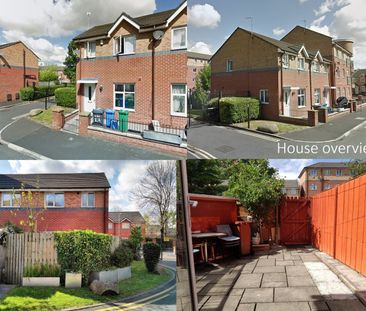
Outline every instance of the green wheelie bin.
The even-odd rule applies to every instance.
[[[128,118],[129,112],[125,110],[121,110],[117,113],[119,113],[119,130],[123,132],[128,132]]]

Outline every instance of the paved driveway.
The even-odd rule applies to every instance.
[[[218,269],[200,270],[196,268],[197,278],[197,286],[199,298],[199,310],[274,311],[304,311],[323,310],[334,311],[343,310],[364,311],[366,308],[343,282],[314,254],[312,249],[279,249],[269,254],[243,260],[234,260],[227,264],[222,263]]]

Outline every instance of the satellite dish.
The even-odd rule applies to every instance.
[[[160,30],[156,30],[158,31],[154,31],[153,34],[153,38],[157,41],[161,40],[164,34],[164,32]]]

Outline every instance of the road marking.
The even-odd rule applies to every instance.
[[[213,155],[204,150],[191,145],[188,145],[188,148],[187,148],[191,155],[192,154],[195,158],[200,159],[215,159],[217,158]]]

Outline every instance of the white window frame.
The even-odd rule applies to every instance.
[[[135,112],[136,106],[136,84],[134,83],[114,83],[113,86],[113,100],[114,110],[125,110],[133,112]],[[134,94],[134,109],[129,108],[125,108],[126,106],[126,94]],[[116,104],[116,94],[122,94],[124,95],[123,100],[123,107],[117,107]],[[134,85],[134,92],[125,91],[125,85],[129,85],[127,84]],[[124,87],[124,91],[116,91],[116,85],[123,85]]]
[[[324,189],[326,190],[330,190],[332,188],[331,185],[332,184],[327,183],[326,185],[325,183]]]
[[[95,192],[82,192],[81,197],[81,207],[86,208],[94,208],[95,206]],[[92,205],[88,204],[90,203],[89,200],[89,195],[92,194],[93,196],[93,200]],[[84,205],[83,202],[83,197],[86,196],[87,196],[87,205]]]
[[[183,84],[178,83],[175,83],[171,84],[171,114],[172,116],[187,117],[187,111],[188,107],[187,100],[187,85],[182,83]],[[179,112],[175,112],[174,109],[174,96],[179,96],[184,97],[185,101],[185,111],[181,113]],[[173,87],[176,86],[181,86],[184,85],[185,87],[185,93],[183,94],[174,94],[173,91]]]
[[[171,49],[174,50],[182,50],[187,49],[188,35],[188,31],[186,26],[182,27],[173,28],[171,31]],[[174,44],[174,32],[178,30],[182,30],[183,28],[185,31],[185,45],[184,47],[178,46],[180,47],[175,47]]]
[[[316,169],[311,169],[309,173],[310,176],[314,177],[318,176],[318,170]]]
[[[324,169],[324,176],[331,176],[331,170],[330,169],[326,169],[325,171]]]
[[[298,92],[298,108],[306,108],[306,89],[299,89]],[[303,98],[303,105],[300,105],[300,98]],[[301,95],[300,92],[303,92]]]
[[[136,54],[136,36],[134,35],[125,35],[127,36],[122,36],[114,37],[113,46],[114,44],[113,50],[114,48],[114,55],[132,55]],[[133,52],[127,53],[124,51],[125,43],[125,39],[127,39],[128,38],[134,38],[134,41]],[[117,40],[119,40],[119,50],[117,51],[116,39]],[[122,43],[122,39],[123,41],[123,46]],[[123,47],[123,52],[122,49],[122,45]]]
[[[283,68],[289,68],[289,55],[287,54],[283,54],[282,57],[282,62]]]
[[[113,227],[113,223],[109,222],[108,225],[108,230],[112,230],[114,226]]]
[[[341,169],[337,169],[336,172],[336,176],[338,177],[343,176],[343,171]]]
[[[46,208],[50,208],[54,209],[59,208],[65,208],[65,193],[63,192],[45,192],[44,197],[44,204]],[[60,195],[62,194],[63,196],[63,206],[56,206],[56,195]],[[49,205],[47,205],[47,196],[49,195],[53,195],[55,196],[53,202],[53,206]]]
[[[232,72],[233,70],[233,61],[230,59],[229,58],[226,62],[226,72]]]
[[[321,71],[321,66],[319,61],[318,60],[314,60],[313,63],[313,72],[320,73]]]
[[[312,182],[309,186],[309,189],[312,191],[317,191],[318,189],[317,184],[313,183]]]
[[[87,41],[86,44],[85,54],[85,58],[96,58],[96,52],[97,42],[95,41]],[[94,43],[95,45],[95,50],[94,55],[90,54],[89,53],[89,47],[91,43]]]
[[[267,89],[261,89],[259,93],[259,99],[261,104],[269,104],[269,90]],[[267,98],[267,102],[266,100]]]
[[[321,104],[321,89],[319,88],[315,88],[314,91],[314,104]],[[319,99],[317,103],[317,95]]]
[[[21,198],[21,194],[19,193],[15,193],[15,194],[11,192],[2,192],[1,195],[1,207],[8,208],[16,207],[20,207],[20,204],[16,203],[13,202],[19,200],[20,203]],[[9,206],[5,206],[4,203],[4,195],[10,195],[10,204]],[[20,197],[14,200],[14,196]]]
[[[131,228],[131,224],[128,222],[124,222],[122,223],[121,224],[121,230],[130,230]],[[125,228],[122,226],[127,225],[128,225],[128,228]]]
[[[305,58],[301,56],[299,56],[298,59],[298,65],[297,63],[298,70],[300,70],[304,71],[305,69]],[[302,67],[299,65],[302,64]],[[303,61],[300,61],[301,60]]]

